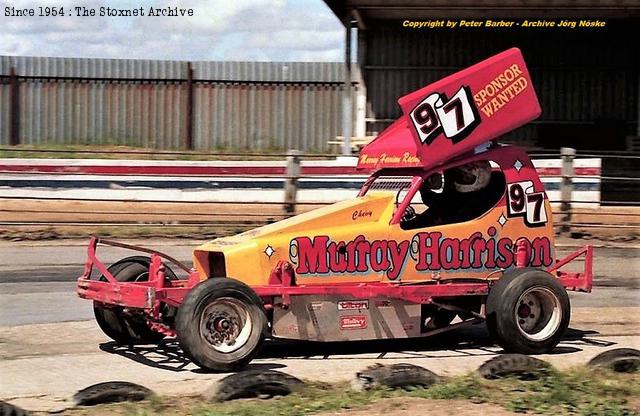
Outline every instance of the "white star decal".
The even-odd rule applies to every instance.
[[[501,215],[498,220],[498,223],[503,227],[506,223],[508,221],[506,217],[502,214]]]
[[[514,164],[515,169],[519,172],[520,170],[523,166],[522,162],[518,160],[516,160],[516,162]]]
[[[274,249],[269,245],[268,244],[264,251],[265,254],[270,258],[275,253],[275,249]]]

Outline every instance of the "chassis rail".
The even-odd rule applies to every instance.
[[[175,307],[179,307],[184,297],[193,287],[201,281],[199,274],[171,256],[146,248],[93,237],[89,244],[87,252],[88,256],[83,275],[78,279],[77,292],[81,298],[97,301],[108,306],[116,306],[144,310],[154,323],[161,322],[161,308],[163,303]],[[271,273],[269,285],[252,287],[254,291],[263,299],[267,309],[273,308],[274,298],[282,298],[280,306],[287,307],[291,296],[324,294],[329,295],[341,295],[361,298],[382,296],[398,298],[421,304],[432,303],[434,298],[487,295],[495,279],[478,282],[439,281],[433,282],[404,284],[400,283],[362,283],[354,284],[342,283],[327,285],[296,285],[293,269],[289,263],[280,262]],[[134,282],[118,282],[96,255],[98,243],[151,254],[151,261],[148,281]],[[563,286],[568,290],[583,292],[591,292],[592,286],[593,246],[585,246],[575,252],[557,261],[548,271],[556,273]],[[188,273],[188,280],[172,280],[165,278],[165,268],[163,258]],[[558,270],[584,255],[584,266],[582,272],[566,272]],[[94,267],[104,276],[104,280],[92,280],[91,275]]]

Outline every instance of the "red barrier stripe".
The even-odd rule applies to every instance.
[[[122,166],[100,165],[66,166],[58,165],[0,165],[0,173],[44,173],[54,174],[59,173],[93,175],[106,175],[173,176],[213,176],[236,175],[265,175],[280,176],[285,174],[285,168],[281,166]],[[362,175],[370,172],[365,171],[357,171],[355,167],[343,166],[301,166],[302,175],[320,175],[324,176],[337,175]],[[601,175],[600,167],[575,167],[575,175],[594,176]],[[561,168],[546,167],[537,169],[539,176],[561,176]]]
[[[103,166],[89,165],[83,166],[31,165],[0,165],[0,171],[7,173],[57,173],[99,175],[125,175],[160,176],[164,175],[179,176],[212,176],[235,175],[267,175],[280,176],[285,174],[285,168],[278,166]],[[301,170],[303,175],[361,175],[367,172],[356,171],[355,167],[335,166],[303,166]]]
[[[596,176],[601,174],[601,169],[597,167],[575,167],[574,169],[575,175],[592,176]],[[549,167],[540,167],[536,169],[540,176],[562,176],[561,168]]]

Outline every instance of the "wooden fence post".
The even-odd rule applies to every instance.
[[[573,184],[574,168],[573,164],[576,154],[576,149],[572,148],[562,147],[561,150],[562,165],[561,170],[562,178],[560,190],[561,196],[561,204],[560,208],[561,214],[561,220],[560,233],[570,233],[572,216],[571,209],[573,194]]]
[[[193,114],[194,110],[193,85],[193,72],[192,63],[188,61],[187,66],[187,97],[186,124],[185,141],[184,145],[187,150],[193,150],[194,115]]]
[[[295,215],[297,195],[298,181],[301,172],[300,165],[300,157],[302,152],[295,150],[289,150],[287,153],[285,175],[286,175],[284,191],[284,214],[288,217]]]

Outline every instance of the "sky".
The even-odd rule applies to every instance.
[[[110,0],[103,2],[80,0],[0,0],[0,55],[105,58],[186,60],[267,61],[341,61],[344,36],[342,25],[322,0],[188,0],[177,2],[158,0]],[[169,7],[194,8],[194,17],[147,17],[149,7]],[[143,8],[146,17],[99,17],[100,6],[121,9]],[[35,17],[6,17],[7,7],[35,9]],[[65,16],[39,17],[39,6],[64,7]],[[75,6],[93,7],[96,11],[96,17],[77,17]]]

